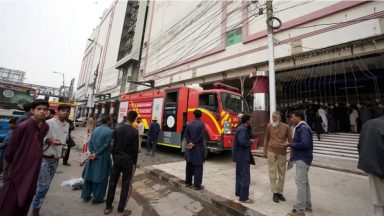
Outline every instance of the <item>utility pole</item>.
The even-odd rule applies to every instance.
[[[95,100],[94,94],[95,96],[95,92],[97,79],[99,72],[99,68],[102,55],[103,50],[103,46],[98,43],[94,40],[93,39],[89,39],[87,40],[96,45],[94,46],[99,46],[100,50],[99,58],[98,62],[97,67],[94,73],[94,77],[92,85],[92,89],[91,96],[88,101],[87,104],[87,105],[91,110],[94,106]],[[88,118],[91,115],[91,111],[88,111]]]
[[[268,43],[269,65],[269,87],[270,115],[270,120],[272,120],[272,113],[277,110],[276,109],[276,100],[275,71],[274,50],[274,42],[273,29],[274,31],[273,22],[274,18],[273,15],[273,11],[272,0],[267,0],[266,3],[267,26],[268,38]]]

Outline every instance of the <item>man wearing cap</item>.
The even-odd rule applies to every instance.
[[[285,179],[286,165],[287,143],[292,143],[292,131],[290,127],[286,124],[280,121],[281,119],[281,113],[277,111],[272,113],[272,122],[268,124],[266,129],[264,141],[264,155],[268,160],[269,175],[270,179],[270,186],[273,196],[272,200],[277,203],[280,201],[286,201],[285,197],[283,196],[283,192]]]
[[[138,129],[137,127],[139,138],[139,154],[140,152],[141,146],[144,133],[144,125],[141,119],[141,117],[137,117],[136,121],[138,125]]]
[[[149,128],[148,135],[147,151],[146,155],[150,155],[153,157],[155,154],[155,152],[157,144],[160,131],[160,126],[157,122],[157,118],[156,116],[152,116],[152,122]]]

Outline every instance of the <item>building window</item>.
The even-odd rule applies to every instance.
[[[242,27],[240,27],[231,31],[227,32],[226,39],[226,46],[230,46],[231,45],[236,44],[242,41]]]

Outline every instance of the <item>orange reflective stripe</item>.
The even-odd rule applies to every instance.
[[[227,112],[222,111],[221,113],[221,117],[223,117],[226,113]]]
[[[210,111],[207,110],[203,108],[196,108],[199,110],[203,113],[207,115],[213,122],[216,127],[217,130],[220,134],[222,131],[222,130],[218,123],[216,119],[210,112]],[[190,108],[189,110],[188,108],[188,112],[192,112],[197,109],[193,108]]]
[[[138,109],[136,104],[135,103],[131,101],[131,103],[130,103],[132,107],[133,110],[137,112],[139,118],[141,115],[139,109]],[[143,118],[142,121],[145,129],[149,129],[149,125],[147,120]]]
[[[221,125],[223,125],[225,120],[226,120],[231,116],[227,113],[223,119],[222,117]]]

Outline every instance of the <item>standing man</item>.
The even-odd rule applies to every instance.
[[[137,117],[138,128],[139,142],[139,152],[140,152],[142,141],[144,133],[144,123],[143,125],[142,121],[140,117]]]
[[[23,104],[23,108],[25,112],[24,115],[18,118],[16,124],[18,124],[28,119],[32,116],[31,107],[31,103],[27,102]]]
[[[237,117],[239,127],[241,125],[241,121],[243,116],[243,114],[238,114]]]
[[[248,128],[251,123],[251,116],[246,114],[242,116],[241,122],[241,126],[238,127],[235,134],[235,139],[233,149],[233,162],[236,162],[236,176],[235,195],[239,197],[239,201],[243,203],[253,203],[253,200],[249,199],[250,172],[250,164],[254,162],[253,157],[251,151],[251,140],[250,142],[251,137]]]
[[[56,111],[52,109],[48,109],[48,112],[46,116],[45,120],[48,120],[54,117],[56,113]]]
[[[325,133],[329,132],[328,131],[328,125],[327,112],[324,107],[320,107],[318,110],[319,115],[321,118],[323,122],[323,128]]]
[[[370,109],[367,105],[363,104],[362,103],[362,107],[360,111],[360,116],[361,124],[363,125],[369,120],[372,118],[372,113]]]
[[[160,131],[160,126],[157,122],[157,118],[156,116],[152,116],[152,122],[149,128],[148,135],[147,151],[146,156],[151,154],[152,158],[155,154],[156,149],[159,135]]]
[[[122,121],[119,123],[118,122],[118,127],[121,126],[125,125],[127,122],[127,116],[124,116]]]
[[[86,149],[86,152],[88,152],[89,146],[88,148],[89,144],[89,141],[92,133],[95,128],[96,124],[94,114],[90,114],[88,119],[87,122],[87,134],[85,142],[83,145],[83,149]],[[83,156],[88,157],[88,155],[83,153],[82,158]],[[82,166],[81,163],[80,165]]]
[[[118,206],[118,216],[124,216],[126,212],[128,216],[131,211],[125,209],[129,196],[131,189],[132,182],[133,176],[137,162],[138,155],[139,141],[138,133],[137,129],[133,128],[132,124],[135,120],[138,114],[134,111],[129,111],[127,118],[127,124],[126,124],[115,129],[113,133],[113,146],[112,150],[113,164],[112,172],[109,185],[106,203],[106,209],[104,210],[104,214],[110,214],[113,208],[112,204],[113,202],[117,184],[121,173],[123,174],[122,181],[122,185],[120,199]]]
[[[95,120],[93,115],[92,113],[89,117],[89,118],[87,122],[87,135],[89,136],[91,134],[95,127],[95,123],[96,125]]]
[[[66,143],[68,138],[69,130],[69,125],[67,121],[70,111],[70,107],[66,104],[62,104],[58,106],[57,118],[53,118],[45,122],[49,125],[49,130],[44,140],[43,151],[43,159],[41,165],[37,188],[37,189],[32,205],[33,208],[32,213],[33,216],[38,216],[41,207],[43,203],[48,190],[58,166],[60,157],[61,159],[65,154],[67,147]]]
[[[13,215],[23,216],[27,215],[34,195],[36,191],[36,185],[39,175],[42,158],[42,148],[44,136],[47,134],[49,127],[44,121],[49,104],[43,100],[35,100],[31,105],[31,110],[32,116],[27,120],[17,125],[13,132],[6,151],[4,163],[4,184],[0,191],[0,211],[2,216],[15,216]]]
[[[202,112],[197,109],[193,112],[195,119],[188,123],[185,130],[185,136],[187,143],[185,155],[186,163],[186,178],[185,183],[186,187],[192,187],[192,176],[194,179],[194,190],[201,190],[205,188],[202,186],[203,168],[204,157],[205,149],[204,138],[205,140],[205,124],[201,120]]]
[[[371,195],[374,207],[374,216],[384,216],[384,129],[384,116],[367,121],[363,126],[360,134],[358,148],[359,155],[358,168],[368,173],[369,181],[370,185]]]
[[[92,194],[93,196],[92,204],[99,204],[103,203],[107,188],[108,184],[108,179],[110,172],[111,164],[110,155],[110,151],[112,135],[113,130],[109,127],[112,123],[112,118],[106,114],[101,117],[101,126],[96,127],[96,128],[92,134],[89,143],[89,149],[91,153],[89,157],[89,161],[86,166],[83,172],[84,185],[83,185],[81,197],[85,203],[86,202],[90,201]]]
[[[297,196],[297,204],[293,208],[292,212],[287,215],[291,216],[301,216],[305,215],[305,212],[312,212],[312,207],[310,189],[308,174],[309,168],[312,162],[313,158],[313,139],[312,132],[310,128],[307,123],[303,121],[303,113],[298,111],[294,111],[291,115],[291,121],[294,126],[294,136],[292,144],[286,144],[292,149],[291,159],[296,165],[296,174]]]
[[[352,110],[349,116],[350,120],[350,124],[351,132],[353,133],[357,133],[358,126],[358,122],[359,114],[356,107],[352,107]]]
[[[276,202],[283,201],[287,201],[283,195],[286,167],[286,163],[287,143],[292,143],[292,132],[290,127],[286,124],[281,122],[281,113],[276,111],[272,115],[272,122],[267,125],[264,141],[264,157],[267,157],[268,161],[269,172],[271,192],[273,193],[273,201]]]
[[[71,136],[71,132],[75,129],[73,120],[67,119],[68,125],[69,123],[69,128],[68,139],[66,143],[68,148],[65,155],[64,154],[63,161],[63,165],[67,166],[71,166],[70,162],[69,164],[68,162],[71,148],[76,146],[76,145],[72,137]]]

